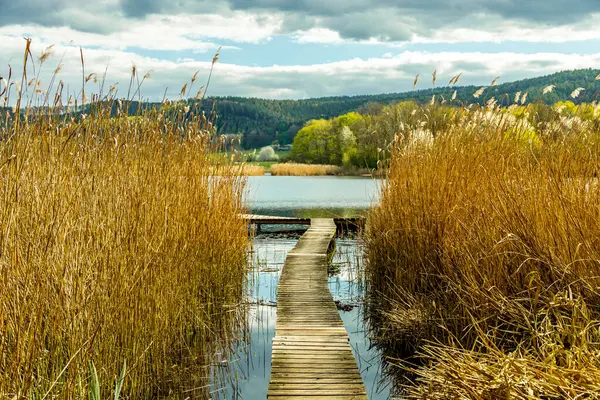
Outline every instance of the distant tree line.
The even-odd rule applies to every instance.
[[[373,169],[381,167],[380,163],[389,160],[391,147],[394,142],[418,139],[423,140],[432,140],[441,132],[448,131],[469,123],[476,111],[490,116],[488,123],[501,123],[503,117],[508,121],[522,121],[518,132],[507,129],[505,134],[514,135],[525,142],[533,142],[537,143],[562,133],[566,127],[585,126],[595,131],[600,125],[600,106],[596,103],[576,103],[572,101],[560,101],[554,104],[546,104],[541,101],[524,105],[514,101],[508,107],[496,105],[485,106],[457,107],[450,104],[433,103],[421,105],[412,100],[389,105],[363,109],[367,113],[363,114],[352,112],[330,119],[311,120],[297,133],[292,146],[291,159],[297,162]]]
[[[386,106],[406,101],[412,101],[420,105],[428,105],[433,99],[436,104],[449,105],[485,104],[492,98],[500,105],[511,105],[519,92],[521,100],[524,96],[527,104],[539,102],[550,104],[570,100],[577,103],[597,101],[600,96],[600,81],[596,80],[600,70],[582,69],[556,73],[551,75],[495,85],[486,87],[482,94],[477,98],[472,95],[479,90],[480,86],[447,86],[399,93],[353,96],[341,96],[296,100],[273,100],[254,98],[232,97],[212,97],[201,100],[191,99],[176,103],[179,108],[189,107],[192,111],[186,112],[203,112],[212,120],[219,134],[236,134],[241,138],[242,147],[246,149],[259,148],[273,144],[290,144],[307,122],[315,120],[327,120],[356,111],[362,115],[375,115],[381,112]],[[133,102],[126,102],[128,115],[136,115],[145,108],[160,106],[156,103]],[[570,97],[576,88],[584,88],[576,99]],[[542,90],[549,85],[554,85],[552,92],[544,94]],[[118,115],[116,102],[110,115]]]
[[[514,101],[516,94],[520,92],[521,98],[527,92],[526,103],[542,102],[548,104],[570,100],[577,103],[597,101],[600,96],[600,82],[595,79],[600,74],[600,70],[584,69],[562,72],[546,76],[505,83],[486,88],[478,99],[473,96],[480,86],[442,87],[398,93],[356,96],[343,96],[297,100],[270,100],[254,98],[231,97],[211,98],[205,100],[201,108],[207,111],[214,110],[218,117],[216,122],[218,131],[222,133],[241,133],[243,148],[259,148],[273,143],[286,144],[292,143],[297,133],[310,120],[329,119],[355,111],[363,115],[374,115],[387,105],[411,100],[421,105],[429,104],[434,96],[437,103],[457,105],[476,104],[485,104],[493,97],[499,105],[511,105]],[[569,98],[573,91],[580,87],[586,89],[575,99]],[[543,89],[549,85],[555,85],[550,93],[543,94]],[[456,91],[455,99],[451,99]]]

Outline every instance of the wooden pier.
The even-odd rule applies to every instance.
[[[268,398],[273,400],[294,399],[330,400],[367,399],[365,388],[349,342],[349,338],[328,287],[328,260],[330,248],[336,233],[336,225],[333,219],[312,219],[310,227],[287,256],[278,286],[278,298],[276,332],[273,340],[271,377],[268,392]]]
[[[310,225],[311,223],[310,219],[308,218],[283,217],[275,216],[260,215],[250,214],[242,214],[241,217],[246,220],[249,224],[264,225],[262,224],[277,225]]]
[[[249,223],[247,224],[255,225],[260,233],[261,225],[311,225],[311,218],[282,217],[250,214],[242,214],[241,217]],[[352,217],[348,218],[332,218],[332,220],[339,231],[344,229],[344,231],[361,229],[364,225],[366,219],[362,217]]]

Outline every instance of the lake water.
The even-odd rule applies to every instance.
[[[216,367],[219,376],[227,378],[213,385],[211,397],[217,399],[265,399],[270,378],[272,340],[274,336],[277,316],[277,285],[287,253],[293,248],[306,227],[298,227],[300,232],[281,234],[265,225],[261,234],[254,238],[249,254],[252,270],[248,275],[247,300],[249,309],[246,329],[234,342],[234,352]],[[249,177],[249,186],[246,199],[251,213],[266,215],[306,217],[348,217],[362,215],[378,198],[379,181],[368,178],[346,177],[261,177]],[[334,299],[353,308],[348,311],[338,311],[348,332],[352,348],[370,399],[377,400],[386,400],[390,398],[391,383],[384,373],[381,353],[370,341],[362,314],[364,282],[361,275],[362,253],[359,239],[351,236],[336,238],[336,251],[332,264],[335,268],[330,274],[329,287]]]
[[[248,188],[246,192],[246,201],[251,213],[262,215],[287,216],[310,218],[311,217],[350,217],[362,215],[374,202],[378,201],[381,180],[361,177],[345,177],[327,176],[305,177],[269,176],[250,176],[248,180]]]

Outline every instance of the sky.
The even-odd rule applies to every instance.
[[[57,66],[62,65],[57,76],[73,94],[80,92],[82,84],[80,48],[83,52],[86,74],[106,75],[106,87],[116,84],[117,96],[126,97],[133,64],[141,77],[149,72],[149,77],[143,82],[141,93],[148,101],[159,101],[165,96],[176,100],[184,84],[198,71],[192,97],[207,78],[214,55],[221,48],[208,91],[213,96],[239,96],[284,99],[412,91],[415,75],[420,74],[419,89],[432,88],[432,72],[437,71],[437,85],[445,85],[455,74],[462,73],[460,84],[486,85],[499,75],[500,83],[572,69],[600,67],[600,0],[423,0],[417,1],[371,0],[43,0],[0,0],[0,76],[8,81],[9,65],[13,71],[12,80],[18,80],[16,72],[22,68],[25,37],[32,39],[32,51],[42,88],[47,87]],[[40,66],[38,57],[51,44],[53,55]],[[91,80],[86,85],[86,93],[98,91],[98,85]],[[32,64],[28,77],[35,76]]]

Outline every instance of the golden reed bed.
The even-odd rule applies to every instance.
[[[198,113],[186,120],[175,104],[164,104],[161,108],[127,117],[127,102],[113,99],[111,91],[100,101],[86,104],[85,110],[77,109],[57,91],[48,94],[55,102],[44,109],[16,109],[16,116],[3,109],[0,121],[0,378],[0,398],[112,398],[119,389],[122,396],[133,399],[182,396],[189,389],[198,396],[208,392],[210,365],[215,349],[226,348],[244,315],[237,306],[241,299],[246,270],[247,227],[237,216],[242,210],[241,198],[244,182],[233,167],[214,164],[212,126]],[[0,93],[11,104],[10,93]],[[138,80],[134,68],[131,81]],[[116,109],[118,117],[109,118]]]
[[[416,399],[468,398],[472,399],[595,398],[600,391],[600,188],[597,176],[600,163],[600,134],[597,125],[574,117],[539,121],[538,125],[514,117],[505,110],[484,108],[462,113],[459,122],[433,134],[400,132],[393,146],[390,171],[382,195],[381,205],[371,211],[366,235],[369,287],[369,315],[379,322],[378,340],[392,348],[390,356],[403,359],[402,367],[412,373],[414,382],[407,386],[405,396]]]

